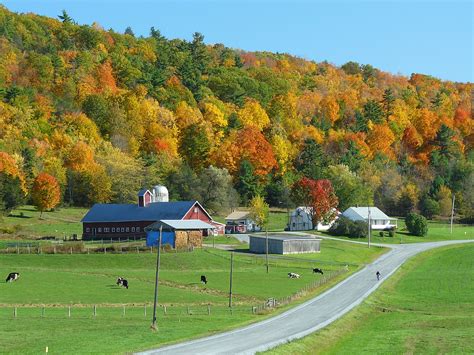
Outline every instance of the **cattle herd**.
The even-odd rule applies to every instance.
[[[289,272],[288,274],[288,278],[298,279],[302,276],[298,274],[293,272]],[[314,273],[318,273],[322,275],[324,274],[322,269],[318,268],[313,268],[312,271]]]
[[[10,272],[6,278],[6,282],[12,282],[18,280],[20,275],[18,272]],[[123,287],[127,289],[129,288],[128,282],[129,281],[122,277],[118,277],[116,284]],[[289,272],[288,274],[288,278],[292,278],[297,279],[301,277],[302,276],[298,274],[293,272]],[[206,276],[205,275],[201,275],[200,282],[207,285],[208,280]],[[313,273],[319,273],[323,275],[324,274],[322,269],[318,268],[314,268],[312,269]]]

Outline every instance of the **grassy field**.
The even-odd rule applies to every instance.
[[[82,235],[82,225],[80,221],[89,209],[81,208],[61,208],[51,212],[44,212],[41,220],[40,213],[34,206],[23,206],[15,210],[13,210],[11,214],[0,219],[0,234],[4,233],[4,238],[9,236],[13,237],[32,238],[47,236],[63,237],[66,236],[70,237],[73,234]]]
[[[35,353],[43,351],[47,345],[54,353],[127,352],[148,348],[162,344],[212,333],[262,319],[268,315],[252,314],[252,307],[260,304],[271,297],[282,297],[295,293],[321,276],[312,274],[311,267],[318,264],[328,271],[339,270],[347,263],[350,270],[345,276],[384,252],[381,248],[368,249],[357,245],[346,248],[338,241],[323,241],[321,253],[289,258],[270,258],[270,274],[265,273],[264,258],[243,254],[234,254],[233,305],[232,314],[227,306],[228,300],[230,256],[228,252],[210,248],[189,253],[163,253],[161,264],[159,301],[160,305],[158,319],[160,331],[154,334],[149,330],[153,292],[156,254],[147,253],[135,254],[112,254],[0,255],[0,270],[21,272],[20,280],[7,284],[0,281],[0,336],[2,340],[2,352],[13,353]],[[128,279],[130,286],[128,290],[114,285],[118,275]],[[287,273],[291,271],[296,271],[303,276],[299,279],[287,279]],[[313,291],[314,295],[339,280],[333,280],[326,285]],[[199,282],[202,274],[206,275],[209,281],[206,286]],[[93,305],[98,305],[97,317],[92,316]],[[13,317],[13,306],[18,306],[17,318]],[[71,304],[71,318],[68,318],[68,308]],[[147,304],[147,317],[143,307]],[[123,316],[123,305],[127,311]],[[42,317],[43,304],[46,308]],[[211,315],[207,314],[210,305]]]
[[[406,229],[405,224],[403,219],[398,219],[398,228],[394,238],[388,236],[388,232],[384,232],[384,237],[381,237],[379,231],[372,231],[371,241],[377,243],[406,243],[429,242],[445,240],[474,239],[474,226],[468,225],[454,224],[452,234],[450,231],[450,226],[447,222],[435,221],[428,221],[428,234],[424,237],[410,235]],[[336,236],[339,238],[355,240],[365,242],[367,242],[367,238],[352,238]],[[332,235],[328,232],[311,232],[313,233],[325,235]]]
[[[467,244],[442,248],[429,251],[418,256],[404,265],[371,296],[360,306],[339,320],[317,333],[267,352],[271,354],[337,354],[350,353],[354,354],[365,353],[369,354],[436,353],[474,353],[474,244]]]

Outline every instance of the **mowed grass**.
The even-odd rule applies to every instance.
[[[0,219],[0,224],[4,234],[9,234],[13,236],[20,236],[25,238],[32,239],[39,237],[48,236],[62,237],[66,236],[70,237],[73,234],[82,235],[82,225],[80,221],[89,209],[81,208],[59,208],[50,212],[44,212],[40,220],[40,212],[33,206],[23,206],[12,211],[9,216],[5,216]]]
[[[365,353],[370,354],[433,353],[474,353],[474,244],[465,244],[432,250],[419,255],[404,265],[359,307],[331,325],[312,335],[269,351],[268,354],[333,354],[350,353],[354,354]]]
[[[332,260],[338,251],[353,271],[380,255],[384,251],[375,247],[369,251],[361,245],[344,251],[341,242],[323,241],[321,253],[283,259],[271,258],[270,273],[266,275],[264,258],[234,253],[233,312],[228,307],[230,253],[216,249],[196,250],[190,253],[163,253],[161,261],[158,320],[161,331],[153,333],[149,330],[153,297],[156,254],[147,253],[135,254],[102,254],[0,255],[0,268],[4,273],[3,278],[10,271],[20,272],[21,276],[18,281],[7,284],[0,280],[0,336],[2,340],[2,352],[13,353],[35,353],[44,351],[47,345],[52,353],[123,353],[155,347],[171,342],[213,333],[262,319],[268,315],[252,314],[252,307],[260,304],[270,297],[283,297],[294,293],[321,277],[310,272],[315,260],[328,271],[341,269],[344,263],[337,263]],[[116,276],[125,276],[131,285],[128,290],[115,285]],[[301,279],[288,279],[287,274],[290,270],[302,274]],[[199,282],[202,274],[207,276],[209,283],[205,286]],[[97,317],[92,316],[93,305],[98,305]],[[13,306],[18,306],[17,318],[13,317]],[[68,316],[68,305],[72,306],[70,319]],[[126,313],[124,317],[122,305],[126,305]],[[147,317],[143,312],[147,304]],[[46,306],[43,318],[42,305]],[[206,313],[210,304],[211,314]],[[163,306],[167,307],[166,315]]]

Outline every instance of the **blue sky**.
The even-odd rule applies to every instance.
[[[283,52],[318,61],[326,60],[337,65],[351,60],[366,64],[397,74],[424,73],[448,80],[473,82],[473,1],[429,1],[425,0],[369,1],[251,0],[207,0],[203,1],[181,0],[169,1],[153,0],[42,0],[0,0],[9,9],[16,12],[31,12],[56,18],[64,8],[79,24],[97,23],[122,33],[127,26],[131,26],[136,35],[148,35],[151,25],[159,29],[165,37],[190,39],[195,31],[204,34],[206,43],[222,43],[227,46],[251,51],[260,50]]]

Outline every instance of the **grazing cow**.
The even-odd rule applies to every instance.
[[[317,268],[313,268],[313,273],[319,273],[323,275],[324,274],[322,270],[323,269]]]
[[[122,286],[126,288],[127,290],[128,288],[128,281],[125,279],[121,277],[120,276],[117,280],[117,283],[115,283],[119,286]]]
[[[300,278],[300,275],[296,273],[290,272],[289,274],[288,272],[288,277],[291,278]]]
[[[12,272],[11,274],[10,272],[6,279],[6,282],[10,282],[15,281],[19,279],[19,273],[17,272]]]
[[[201,275],[201,283],[207,284],[207,279],[205,275]]]

